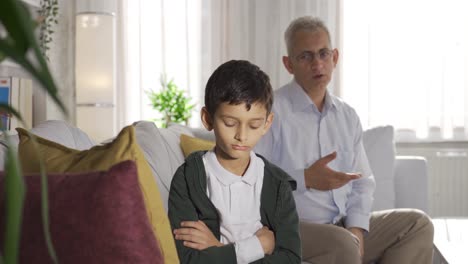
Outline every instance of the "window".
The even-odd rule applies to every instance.
[[[118,72],[119,84],[119,123],[120,127],[138,120],[159,117],[157,113],[148,106],[149,102],[144,91],[151,89],[159,90],[160,73],[166,73],[167,78],[172,78],[179,87],[187,90],[197,105],[189,126],[200,126],[199,109],[203,106],[204,88],[209,77],[220,64],[232,59],[241,59],[248,60],[257,65],[269,75],[274,90],[290,81],[292,77],[284,68],[281,57],[285,54],[283,35],[286,28],[292,19],[305,15],[320,16],[328,25],[332,33],[337,31],[337,13],[339,0],[297,0],[293,1],[273,0],[176,0],[146,0],[138,1],[122,0],[119,5],[118,31],[120,35]],[[333,37],[332,42],[336,43],[337,39]]]
[[[200,93],[202,85],[200,77],[201,67],[201,53],[200,40],[201,24],[200,20],[201,14],[201,1],[179,1],[165,0],[155,1],[151,0],[135,1],[121,1],[121,12],[122,22],[120,29],[122,36],[121,46],[122,46],[119,68],[122,95],[119,101],[121,106],[120,117],[121,126],[143,119],[148,120],[160,118],[161,114],[152,109],[146,92],[150,90],[159,91],[161,87],[161,78],[164,74],[168,81],[173,79],[175,84],[181,89],[188,91],[189,95],[198,103],[201,97]],[[200,118],[194,118],[197,122]]]
[[[435,141],[468,140],[468,17],[466,13],[468,2],[461,0],[435,1],[421,0],[359,0],[357,1],[343,1],[343,39],[342,60],[343,74],[342,97],[356,109],[364,126],[372,126],[390,124],[394,126],[397,132],[397,140],[406,141]]]

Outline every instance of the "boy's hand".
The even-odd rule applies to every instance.
[[[262,227],[262,228],[258,230],[255,234],[258,238],[266,255],[269,255],[273,253],[275,246],[275,238],[274,233],[265,226]]]
[[[215,246],[223,246],[223,244],[217,240],[209,228],[205,224],[203,221],[197,220],[199,221],[187,221],[181,222],[181,228],[174,230],[175,239],[184,241],[183,244],[187,247],[199,250],[203,250],[210,247]]]

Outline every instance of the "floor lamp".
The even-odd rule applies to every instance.
[[[76,87],[76,122],[77,126],[84,131],[92,138],[99,143],[116,135],[116,64],[115,54],[116,48],[115,34],[116,30],[115,15],[111,13],[97,12],[85,12],[76,14],[75,73]]]

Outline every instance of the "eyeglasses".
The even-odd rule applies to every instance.
[[[305,51],[300,54],[297,57],[296,55],[296,60],[301,63],[310,63],[316,58],[321,61],[325,61],[328,60],[331,56],[333,52],[333,50],[326,48],[319,50],[318,53],[314,53],[309,51]]]

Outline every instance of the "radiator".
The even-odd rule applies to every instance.
[[[433,217],[453,217],[468,216],[468,148],[423,147],[411,147],[398,147],[398,155],[409,155],[422,156],[426,158],[428,163],[429,189],[429,214]]]

